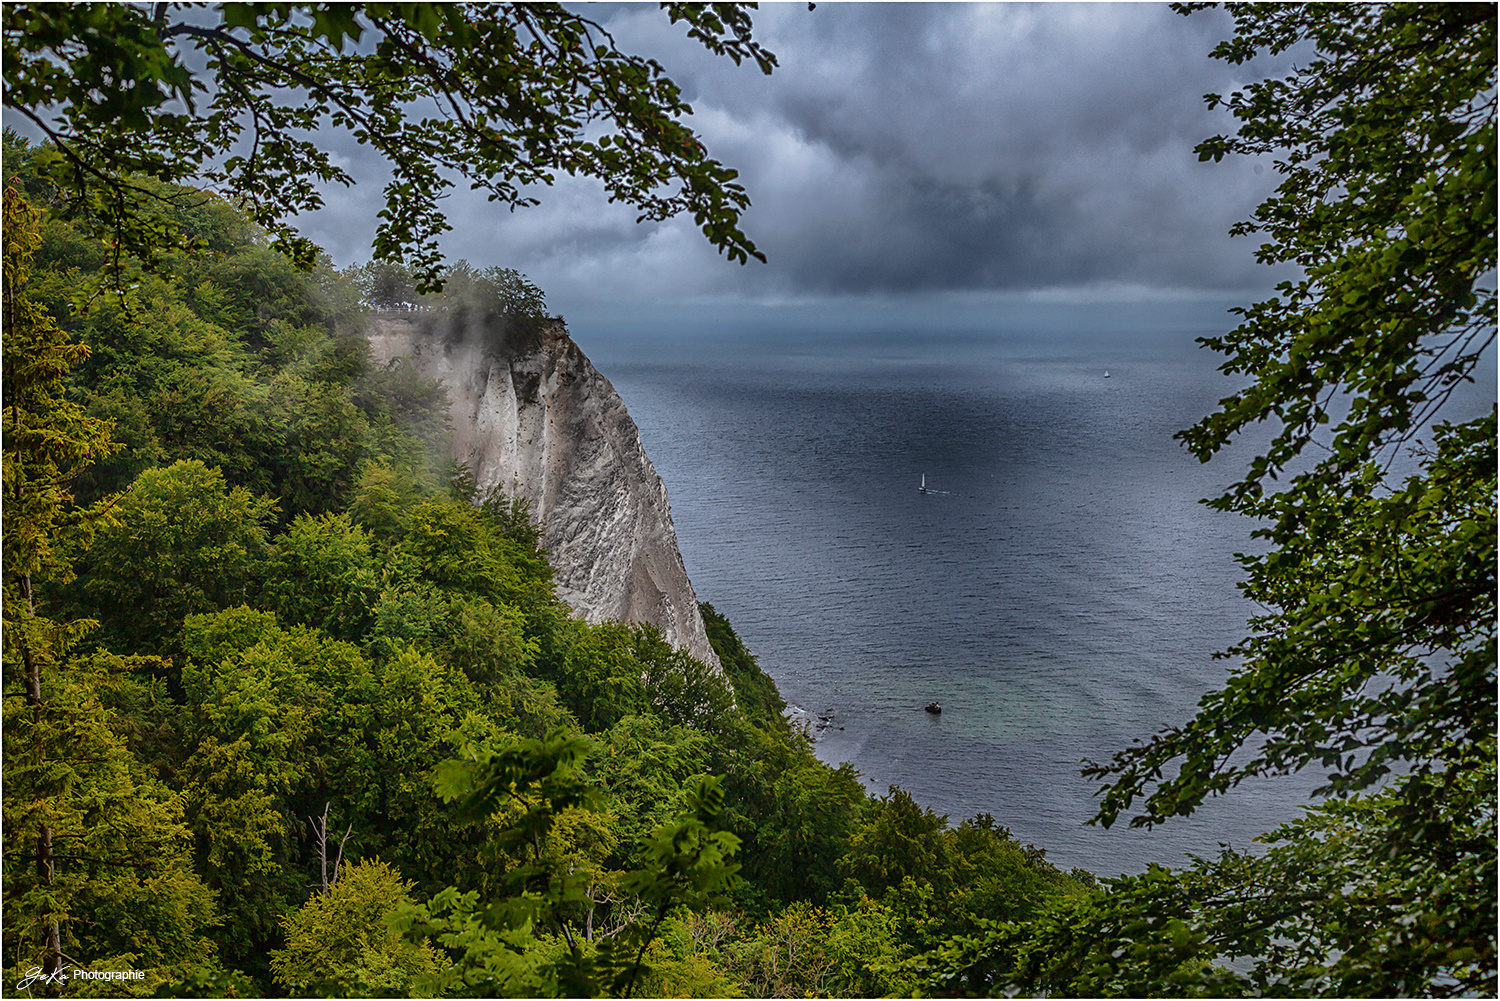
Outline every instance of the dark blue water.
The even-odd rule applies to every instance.
[[[1221,328],[1219,313],[1166,316],[1157,330],[1139,309],[1128,322],[1097,312],[945,333],[751,325],[733,329],[622,333],[606,324],[575,324],[573,334],[625,399],[669,494],[684,559],[699,596],[727,615],[791,704],[836,716],[818,756],[855,764],[876,792],[896,783],[954,821],[985,811],[1060,864],[1111,874],[1214,852],[1221,841],[1245,848],[1252,836],[1294,816],[1319,775],[1258,782],[1153,831],[1089,827],[1095,786],[1079,777],[1080,758],[1099,758],[1190,716],[1200,696],[1223,681],[1227,666],[1210,655],[1238,639],[1253,608],[1238,595],[1234,552],[1249,548],[1251,524],[1197,504],[1232,480],[1249,451],[1201,466],[1172,439],[1232,388],[1192,337]],[[921,711],[933,699],[943,704],[940,717]],[[942,494],[917,492],[921,476]]]

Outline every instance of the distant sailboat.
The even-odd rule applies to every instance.
[[[950,495],[949,491],[942,490],[935,488],[930,488],[926,486],[924,472],[919,489],[919,493],[926,495]]]
[[[1110,378],[1110,374],[1107,369],[1106,371],[1105,369],[1103,377],[1107,379],[1108,378]]]

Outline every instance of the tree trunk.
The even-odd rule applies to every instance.
[[[40,665],[32,651],[23,630],[18,642],[26,671],[26,692],[28,704],[38,715],[43,707],[40,676]],[[63,960],[61,951],[59,922],[45,910],[38,916],[45,930],[46,954],[43,963],[43,974],[49,977],[62,967]],[[52,847],[53,832],[48,824],[40,824],[38,830],[36,856],[37,875],[42,885],[52,886],[55,875],[55,864]],[[30,574],[24,574],[19,581],[26,600],[29,612],[34,612]]]
[[[43,963],[43,975],[49,978],[62,968],[63,962],[61,950],[59,922],[44,910],[41,915],[42,922],[45,928],[46,946],[46,954]],[[52,831],[50,826],[44,824],[39,827],[36,858],[39,879],[43,885],[51,886],[54,878],[54,861],[52,849]],[[49,992],[52,986],[49,982]]]

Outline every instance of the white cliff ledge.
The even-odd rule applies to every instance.
[[[670,643],[718,669],[678,546],[665,487],[645,453],[637,428],[611,383],[595,369],[567,333],[561,320],[552,320],[522,345],[506,344],[503,330],[456,329],[444,313],[372,316],[367,331],[374,363],[384,365],[401,356],[411,357],[421,375],[439,380],[449,395],[454,433],[453,458],[468,465],[482,491],[498,486],[509,496],[525,498],[542,529],[560,597],[587,622],[616,620],[655,624]]]

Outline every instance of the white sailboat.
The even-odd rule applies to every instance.
[[[919,492],[925,495],[928,491],[925,484],[925,472],[922,475],[921,485],[919,488]]]

